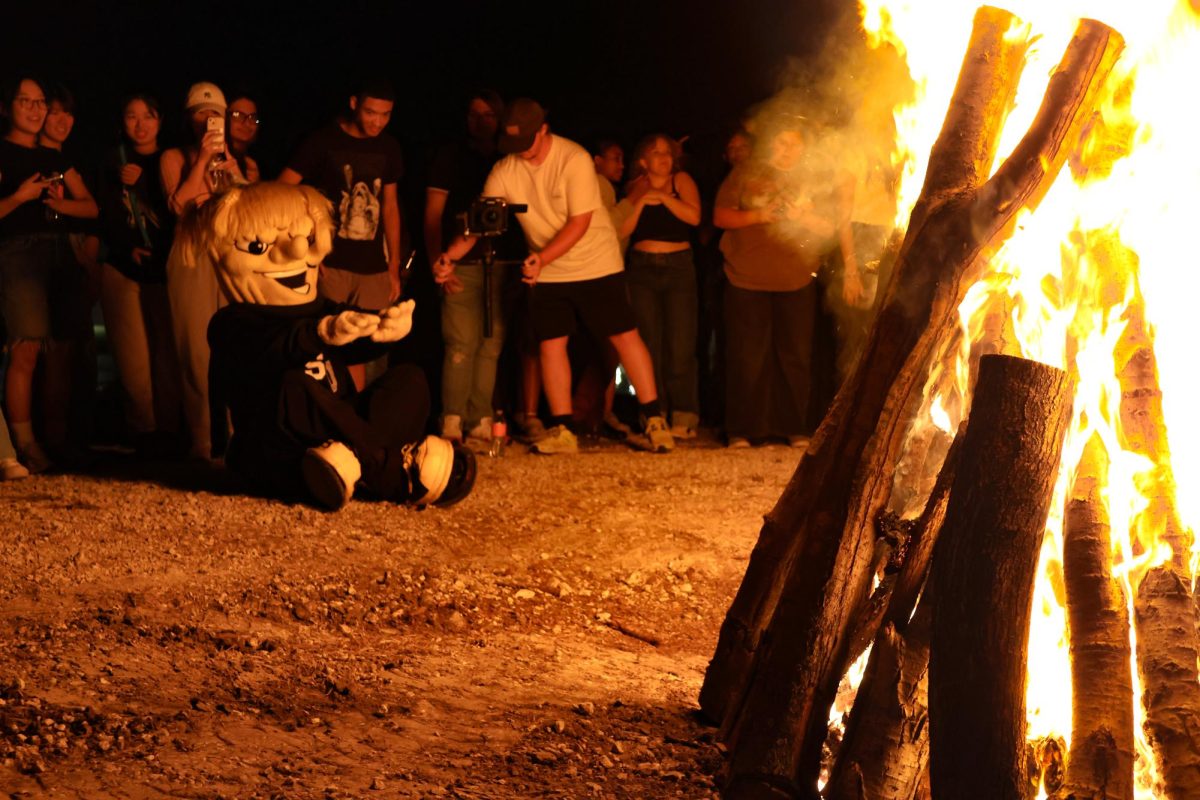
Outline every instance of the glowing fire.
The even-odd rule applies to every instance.
[[[1103,441],[1111,465],[1105,497],[1112,525],[1114,573],[1125,582],[1128,598],[1148,569],[1173,557],[1162,537],[1164,519],[1150,513],[1147,496],[1163,490],[1161,465],[1126,449],[1119,408],[1122,394],[1113,352],[1142,306],[1158,364],[1171,451],[1169,466],[1179,486],[1192,485],[1200,453],[1191,346],[1200,276],[1192,263],[1200,211],[1200,149],[1196,145],[1200,113],[1182,88],[1200,75],[1200,10],[1185,0],[1144,0],[1140,2],[1014,0],[998,3],[1027,23],[1008,35],[1033,38],[1014,109],[1007,122],[996,165],[1003,161],[1027,128],[1081,15],[1099,20],[1120,32],[1127,43],[1101,106],[1103,123],[1094,127],[1071,168],[1064,170],[1036,212],[1019,219],[1015,235],[992,260],[987,275],[969,294],[959,311],[970,341],[977,340],[985,316],[1002,312],[1007,319],[1006,351],[1072,371],[1078,378],[1074,415],[1043,547],[1030,636],[1027,700],[1030,739],[1051,736],[1068,741],[1071,733],[1070,682],[1062,576],[1062,510],[1084,445],[1094,433]],[[920,191],[930,150],[940,131],[976,11],[971,4],[861,0],[862,17],[873,47],[889,42],[905,57],[916,86],[916,101],[894,111],[899,136],[893,163],[903,169],[896,219],[904,225]],[[1159,797],[1153,754],[1143,738],[1137,666],[1132,664],[1138,741],[1137,797]],[[1190,541],[1200,493],[1183,491],[1175,500]],[[942,418],[959,403],[934,403]]]

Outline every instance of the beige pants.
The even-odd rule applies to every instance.
[[[174,339],[180,367],[184,414],[191,440],[191,455],[203,458],[211,458],[211,434],[208,398],[208,370],[210,353],[207,338],[208,323],[219,308],[227,303],[220,291],[213,264],[206,253],[196,255],[197,265],[189,268],[183,261],[180,246],[174,246],[169,254],[167,264],[167,288]]]
[[[156,431],[175,432],[179,430],[180,378],[172,330],[167,288],[164,284],[143,284],[130,279],[109,264],[103,264],[100,275],[100,299],[109,343],[125,396],[125,417],[133,433],[146,433]]]

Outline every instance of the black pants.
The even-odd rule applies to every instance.
[[[335,439],[352,448],[363,469],[359,487],[377,498],[402,502],[409,499],[409,483],[403,469],[402,447],[423,439],[430,408],[430,394],[423,372],[415,365],[398,365],[390,368],[362,392],[346,399],[333,395],[323,381],[314,381],[299,368],[285,375],[279,396],[277,430],[265,437],[251,432],[242,437],[235,429],[227,460],[236,470],[271,493],[297,497],[305,495],[299,462],[307,449]]]
[[[755,439],[811,434],[810,415],[814,326],[818,297],[818,285],[814,282],[803,289],[789,292],[777,292],[746,290],[730,285],[726,286],[724,298],[726,335],[726,431],[728,436]]]

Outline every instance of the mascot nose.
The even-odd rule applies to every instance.
[[[307,255],[309,248],[307,238],[302,236],[284,237],[276,242],[275,246],[272,250],[272,255],[277,256],[274,260],[278,263],[285,263],[302,259]]]

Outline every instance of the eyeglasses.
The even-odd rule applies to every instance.
[[[45,98],[32,98],[24,96],[17,96],[14,100],[14,104],[26,108],[46,108],[47,104]]]
[[[241,121],[256,126],[260,124],[260,117],[255,113],[248,113],[236,110],[229,111],[231,120],[236,121]]]

